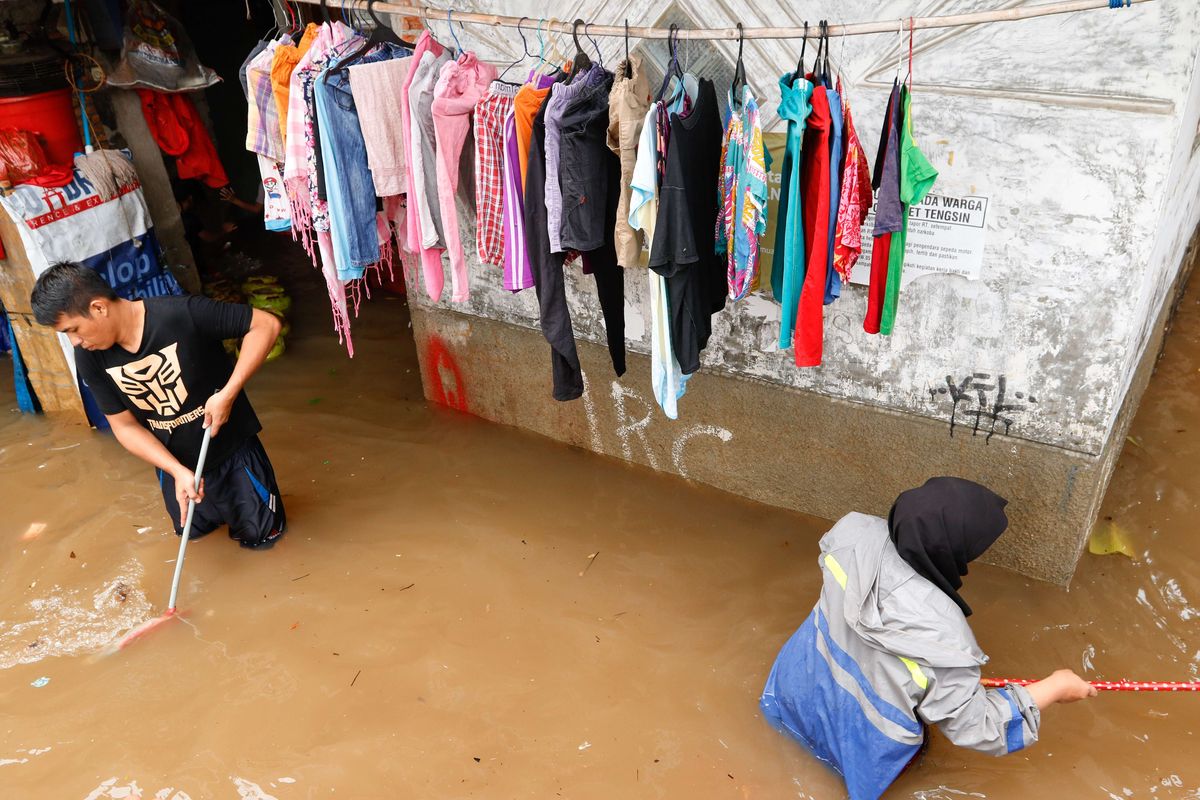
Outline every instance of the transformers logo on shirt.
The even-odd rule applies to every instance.
[[[126,394],[137,408],[163,416],[178,414],[189,394],[183,379],[177,352],[178,341],[139,360],[117,367],[113,367],[106,370],[122,392]]]

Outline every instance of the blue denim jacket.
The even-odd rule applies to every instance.
[[[321,151],[325,171],[330,219],[330,230],[339,280],[361,279],[366,267],[380,260],[380,246],[376,224],[376,195],[368,164],[366,150],[346,68],[339,68],[340,59],[323,72],[313,86]],[[390,44],[384,44],[355,63],[368,63],[411,55],[409,50]]]

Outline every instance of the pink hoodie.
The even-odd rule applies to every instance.
[[[456,199],[458,191],[461,155],[471,126],[471,117],[475,104],[481,99],[497,72],[493,66],[478,61],[474,53],[463,52],[456,61],[445,64],[435,88],[432,106],[436,139],[438,193],[445,240],[450,261],[453,292],[451,301],[464,302],[468,296],[468,278],[463,246],[459,231]]]

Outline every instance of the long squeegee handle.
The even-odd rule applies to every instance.
[[[174,613],[176,608],[176,599],[186,552],[191,530],[196,503],[193,499],[189,501],[185,524],[181,537],[172,584],[168,609],[168,613]],[[205,428],[198,461],[194,475],[194,492],[199,492],[201,482],[208,449],[211,438],[211,429]]]

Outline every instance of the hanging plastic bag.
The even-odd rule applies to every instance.
[[[180,23],[149,0],[133,0],[127,14],[120,62],[108,78],[108,84],[120,88],[147,88],[165,92],[177,92],[203,89],[216,83],[221,79],[214,71],[200,64],[195,52]]]
[[[70,182],[73,176],[70,167],[51,165],[36,135],[32,132],[11,128],[0,129],[0,184],[7,186],[24,183],[31,183],[46,187],[60,187]]]

